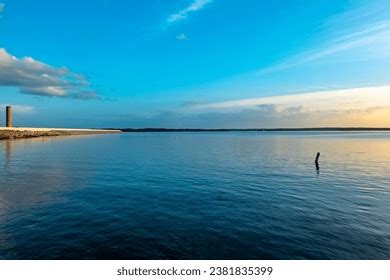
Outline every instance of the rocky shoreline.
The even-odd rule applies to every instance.
[[[120,133],[120,131],[115,131],[105,130],[107,131],[99,130],[94,131],[92,130],[85,131],[81,130],[80,131],[74,130],[55,130],[43,131],[21,130],[0,130],[0,140],[17,139],[22,139],[42,137],[50,137],[67,136],[86,135],[103,134]]]

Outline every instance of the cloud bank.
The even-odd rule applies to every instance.
[[[182,20],[186,18],[187,18],[188,14],[201,10],[204,6],[214,1],[212,0],[196,0],[193,2],[187,7],[169,16],[167,20],[168,23],[174,23]]]
[[[96,92],[90,90],[88,81],[81,75],[70,72],[66,67],[57,68],[35,60],[30,57],[17,58],[8,53],[4,48],[0,48],[0,86],[4,86],[15,87],[19,89],[21,93],[43,96],[80,99],[100,99]]]
[[[262,128],[291,127],[390,127],[390,86],[382,86],[380,87],[368,87],[305,93],[228,101],[213,103],[205,103],[191,102],[183,104],[181,109],[174,111],[163,111],[156,115],[148,118],[138,119],[136,123],[148,127],[206,128]]]
[[[337,90],[322,91],[275,96],[256,98],[235,100],[203,104],[197,104],[188,107],[194,110],[200,110],[207,111],[224,110],[224,111],[258,107],[270,104],[281,107],[295,107],[304,106],[310,108],[310,110],[363,110],[371,107],[382,106],[390,106],[390,86],[382,86],[378,87],[370,87],[356,88]]]

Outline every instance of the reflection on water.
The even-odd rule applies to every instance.
[[[9,164],[11,160],[12,154],[12,149],[13,141],[9,140],[5,140],[5,168],[8,168]]]
[[[13,259],[228,259],[390,259],[390,133],[270,133],[168,133],[103,135],[75,138],[46,138],[0,142],[0,190],[0,258]],[[319,163],[313,169],[313,160],[321,150],[321,174]]]

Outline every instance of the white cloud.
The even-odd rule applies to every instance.
[[[81,75],[70,72],[67,68],[63,67],[57,68],[35,60],[30,57],[17,58],[8,53],[4,48],[0,48],[0,86],[7,86],[19,88],[21,93],[44,96],[81,99],[99,99],[99,96],[88,88],[88,81]]]
[[[208,111],[228,111],[247,108],[264,108],[264,106],[269,105],[275,106],[279,110],[283,110],[286,108],[306,108],[306,110],[315,111],[319,111],[340,110],[344,111],[357,110],[365,110],[379,106],[383,106],[390,107],[390,86],[382,86],[380,87],[373,87],[355,88],[339,90],[323,91],[285,95],[235,100],[204,104],[197,104],[186,107],[193,110]]]
[[[354,51],[359,51],[367,60],[367,55],[371,55],[381,59],[390,57],[390,6],[389,1],[384,0],[382,1],[370,1],[356,8],[340,14],[329,19],[321,26],[318,32],[321,40],[317,40],[323,43],[305,51],[287,58],[275,64],[258,71],[257,74],[266,74],[283,70],[288,69],[335,55],[340,53],[344,55],[340,59],[345,58],[344,54]],[[357,53],[353,53],[354,58],[358,57]]]
[[[204,6],[214,1],[212,0],[196,0],[193,2],[187,7],[169,16],[167,20],[168,23],[172,23],[180,21],[186,18],[187,18],[188,14],[194,12],[201,10]]]
[[[343,52],[355,49],[369,46],[377,50],[382,49],[383,51],[383,46],[390,46],[390,20],[388,21],[382,22],[372,26],[367,27],[354,33],[351,33],[336,39],[331,42],[327,46],[305,52],[287,59],[277,64],[258,71],[258,74],[263,74],[275,72],[281,70],[292,68],[303,64]],[[388,53],[381,51],[376,53],[383,58],[390,55]]]
[[[188,39],[187,38],[185,34],[180,34],[176,36],[176,39],[180,41]]]

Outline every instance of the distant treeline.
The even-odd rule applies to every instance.
[[[255,131],[253,132],[280,131],[280,132],[287,131],[345,131],[390,131],[390,128],[378,128],[356,127],[322,127],[320,128],[267,128],[263,129],[259,128],[253,129],[195,129],[189,128],[183,129],[161,128],[131,128],[119,129],[125,132],[240,132],[240,131],[244,132]]]

